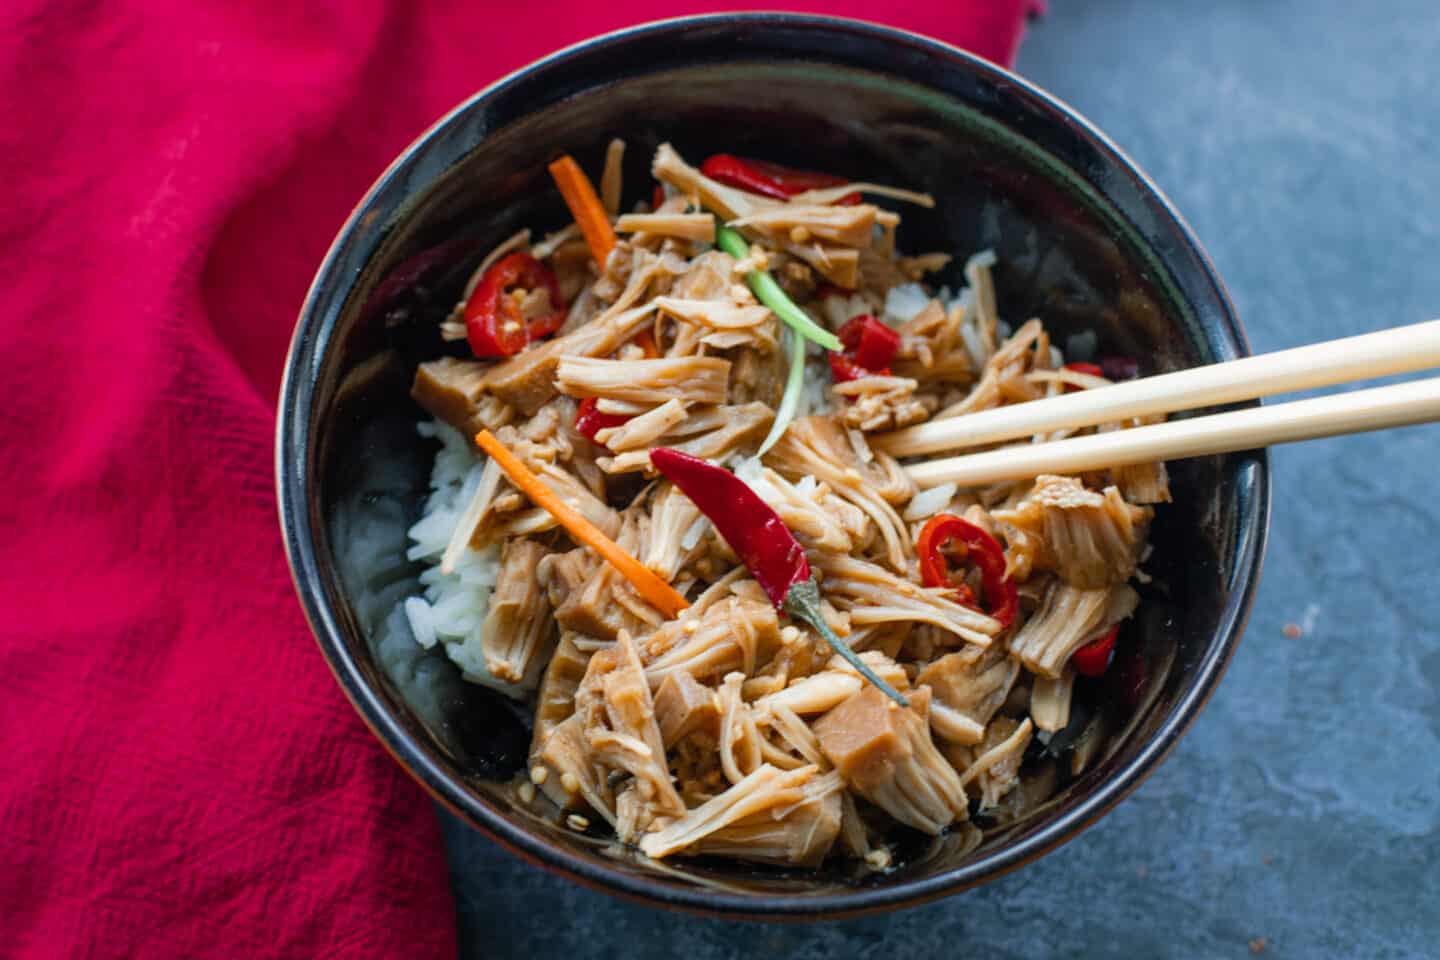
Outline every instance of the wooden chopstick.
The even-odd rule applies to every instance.
[[[870,439],[873,447],[898,457],[962,449],[1060,429],[1087,426],[1141,416],[1200,408],[1440,366],[1440,319],[1424,323],[1150,377],[926,423]]]
[[[962,487],[974,487],[1050,473],[1068,475],[1112,467],[1259,448],[1274,444],[1423,423],[1440,419],[1440,376],[1411,382],[1327,396],[1037,444],[1021,444],[973,454],[907,465],[907,472],[922,488],[952,482]]]

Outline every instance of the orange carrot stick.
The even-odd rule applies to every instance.
[[[686,599],[652,571],[643,565],[576,511],[567,505],[511,452],[486,429],[475,435],[476,444],[497,463],[515,486],[537,505],[547,511],[576,541],[592,548],[629,580],[643,598],[669,618],[673,618],[690,605]]]
[[[571,156],[564,155],[549,165],[549,170],[583,235],[596,262],[603,270],[609,255],[616,244],[616,238],[607,214],[591,183]]]

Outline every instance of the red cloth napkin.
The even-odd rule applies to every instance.
[[[273,403],[296,310],[323,252],[354,202],[395,154],[446,109],[494,78],[553,49],[601,31],[664,16],[735,7],[733,3],[511,3],[350,0],[344,3],[10,0],[0,12],[0,239],[5,354],[0,575],[8,601],[0,638],[3,726],[0,754],[0,952],[8,956],[453,956],[454,909],[433,806],[365,730],[328,673],[296,604],[279,542],[272,480]],[[899,0],[886,4],[788,2],[786,6],[883,20],[962,44],[1000,62],[1012,58],[1030,0]]]

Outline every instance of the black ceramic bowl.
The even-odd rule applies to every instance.
[[[648,25],[594,40],[536,63],[474,96],[426,132],[379,179],[338,234],[300,313],[280,400],[276,463],[282,527],[297,589],[322,651],[350,699],[387,748],[446,807],[514,852],[572,878],[617,894],[698,911],[765,917],[812,917],[896,907],[964,889],[1033,859],[1073,836],[1123,798],[1167,755],[1210,696],[1238,641],[1261,562],[1268,515],[1267,460],[1262,452],[1174,464],[1174,502],[1158,511],[1150,570],[1157,578],[1127,643],[1144,653],[1149,687],[1088,768],[1027,818],[909,844],[888,873],[867,875],[841,867],[790,873],[728,863],[646,862],[600,838],[580,837],[513,803],[504,782],[523,765],[528,736],[524,712],[486,690],[465,684],[442,654],[417,648],[396,603],[416,589],[416,567],[405,560],[406,528],[418,517],[433,449],[413,429],[422,412],[407,397],[414,365],[441,350],[434,328],[481,254],[519,226],[558,227],[567,219],[544,165],[564,151],[595,167],[610,136],[628,139],[626,202],[648,194],[648,159],[656,143],[669,139],[691,159],[726,150],[930,192],[940,201],[935,211],[906,210],[902,240],[910,250],[997,251],[1002,315],[1015,320],[1037,315],[1056,333],[1096,330],[1104,352],[1136,355],[1147,373],[1230,359],[1248,352],[1232,306],[1198,243],[1162,195],[1124,155],[1074,111],[1010,73],[946,45],[895,30],[824,18],[762,14],[697,18]]]

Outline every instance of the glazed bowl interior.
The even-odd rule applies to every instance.
[[[1158,510],[1142,614],[1130,631],[1148,666],[1144,696],[1086,770],[1024,819],[905,842],[893,870],[876,875],[838,864],[815,871],[784,871],[716,861],[651,863],[600,837],[581,836],[514,802],[505,782],[524,765],[529,736],[527,710],[490,691],[467,684],[441,652],[417,647],[398,604],[417,589],[418,565],[406,561],[406,528],[420,516],[434,447],[414,430],[424,415],[407,394],[415,364],[447,350],[435,330],[476,263],[494,244],[522,226],[555,230],[567,219],[544,165],[566,151],[594,171],[611,136],[627,140],[625,204],[650,195],[648,163],[655,145],[668,140],[691,160],[721,151],[752,155],[934,193],[936,209],[902,208],[901,242],[908,251],[954,251],[957,264],[940,279],[960,283],[959,264],[972,251],[994,249],[1001,315],[1014,323],[1038,315],[1057,338],[1094,330],[1103,352],[1135,356],[1147,374],[1227,359],[1245,353],[1244,340],[1221,286],[1186,228],[1134,167],[1072,112],[1007,73],[943,45],[882,28],[826,19],[759,15],[672,21],[593,41],[532,66],[476,96],[430,130],[379,180],[338,237],[302,311],[283,390],[277,453],[282,522],[298,589],[323,651],[352,700],[397,759],[458,815],[534,861],[613,892],[692,909],[751,915],[813,916],[911,903],[981,882],[1064,841],[1119,800],[1164,756],[1204,703],[1237,641],[1262,551],[1268,499],[1263,453],[1199,459],[1172,465],[1173,502]]]

